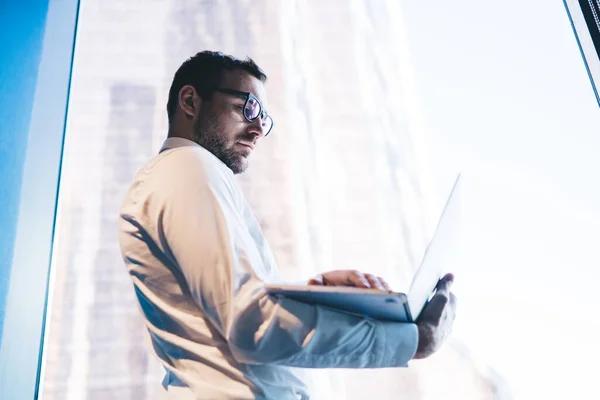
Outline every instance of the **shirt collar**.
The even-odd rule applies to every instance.
[[[159,153],[171,149],[181,147],[195,146],[202,147],[197,143],[189,139],[178,137],[168,137],[164,142],[162,147]]]
[[[223,168],[226,173],[233,174],[232,170],[224,163],[217,157],[211,152],[207,150],[203,147],[197,143],[191,140],[185,138],[179,137],[167,137],[162,146],[159,153],[168,150],[181,147],[197,147],[201,149],[205,153],[222,168]]]

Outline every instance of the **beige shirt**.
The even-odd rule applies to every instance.
[[[151,349],[167,371],[163,383],[169,399],[309,399],[307,387],[292,367],[315,368],[368,368],[405,366],[415,353],[417,344],[417,330],[414,324],[377,321],[287,299],[271,297],[265,293],[264,282],[278,282],[280,278],[271,250],[247,202],[236,184],[232,171],[211,153],[194,142],[180,138],[168,138],[159,154],[138,172],[124,202],[119,225],[121,250],[138,298],[150,338]]]

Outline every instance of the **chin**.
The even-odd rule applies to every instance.
[[[231,165],[230,166],[231,171],[232,170],[234,174],[240,174],[244,172],[248,167],[248,161],[247,159],[242,157],[242,158],[236,160],[236,162]]]

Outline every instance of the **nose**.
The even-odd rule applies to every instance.
[[[263,126],[263,116],[259,116],[255,121],[251,123],[249,127],[248,132],[253,134],[254,135],[258,138],[264,137],[265,133],[265,126]]]

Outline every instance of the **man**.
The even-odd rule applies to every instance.
[[[152,349],[166,370],[163,386],[171,399],[309,399],[307,388],[291,367],[318,368],[359,368],[404,367],[410,359],[427,357],[438,349],[449,332],[454,318],[455,298],[448,290],[454,278],[449,274],[440,281],[435,295],[417,324],[378,321],[286,299],[272,298],[265,293],[264,283],[278,281],[279,275],[270,249],[250,208],[234,181],[234,175],[243,172],[258,141],[271,132],[273,121],[267,112],[267,101],[264,86],[266,75],[251,59],[243,61],[218,53],[204,51],[185,61],[176,73],[169,94],[167,108],[169,120],[168,137],[158,155],[139,171],[127,195],[120,218],[120,241],[122,253],[133,282],[150,336]],[[332,271],[311,279],[309,284],[388,288],[383,279],[354,271]]]

